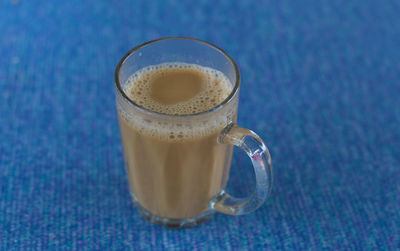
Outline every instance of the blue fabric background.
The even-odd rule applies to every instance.
[[[120,250],[124,249],[253,250],[264,248],[274,250],[314,249],[349,250],[373,249],[392,250],[400,246],[400,1],[347,0],[329,1],[207,1],[119,1],[74,0],[62,1],[5,0],[0,2],[0,250]],[[131,203],[124,171],[119,132],[115,110],[113,74],[117,62],[128,50],[145,41],[161,37],[178,35],[194,37],[212,42],[226,50],[237,61],[243,76],[238,124],[255,130],[269,145],[275,169],[275,186],[271,199],[257,211],[245,216],[235,217],[219,214],[199,227],[173,231],[145,222]],[[244,195],[252,189],[250,161],[239,151],[234,158],[229,189],[233,193]]]

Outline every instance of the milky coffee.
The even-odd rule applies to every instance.
[[[214,120],[197,122],[189,125],[179,124],[172,127],[157,120],[136,118],[127,116],[123,110],[119,108],[118,113],[124,152],[131,192],[142,206],[151,213],[160,217],[180,219],[194,217],[199,215],[208,209],[209,200],[224,188],[228,174],[232,150],[232,146],[217,144],[217,136],[226,124]],[[224,74],[219,71],[197,65],[181,63],[167,63],[161,65],[147,67],[133,74],[124,85],[124,92],[133,102],[146,109],[160,113],[174,115],[194,114],[209,110],[221,103],[228,97],[232,90],[232,85]],[[236,112],[232,115],[232,120],[236,120]]]

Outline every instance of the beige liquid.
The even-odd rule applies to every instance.
[[[232,151],[232,146],[217,144],[217,137],[224,125],[219,126],[204,124],[194,125],[168,130],[161,122],[152,130],[137,121],[128,118],[119,110],[119,120],[126,164],[128,173],[131,192],[143,207],[153,214],[162,217],[179,219],[193,217],[199,215],[207,210],[210,199],[217,194],[224,188],[229,170]],[[232,87],[228,79],[219,72],[195,65],[179,64],[171,68],[167,65],[163,65],[138,72],[129,79],[124,92],[136,103],[148,109],[165,114],[191,114],[209,110],[222,102],[230,94]],[[157,124],[157,121],[145,121],[151,125]]]

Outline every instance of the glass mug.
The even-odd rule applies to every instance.
[[[212,216],[216,211],[233,215],[245,214],[253,211],[262,205],[271,191],[273,174],[269,151],[261,139],[252,131],[236,125],[240,80],[240,75],[237,65],[229,55],[221,49],[207,42],[191,38],[178,37],[174,38],[164,38],[147,42],[129,51],[118,63],[115,74],[116,101],[126,169],[133,202],[139,209],[143,217],[149,221],[171,228],[178,228],[198,225]],[[191,114],[173,115],[156,112],[145,108],[127,96],[127,79],[145,67],[157,69],[158,65],[168,63],[170,67],[183,67],[180,63],[193,64],[217,70],[223,73],[231,85],[231,92],[223,102],[206,111]],[[256,186],[255,191],[248,198],[235,198],[224,190],[227,182],[232,156],[233,146],[237,146],[246,152],[252,162],[255,174]],[[197,136],[177,141],[182,131]],[[170,137],[164,137],[169,133]]]

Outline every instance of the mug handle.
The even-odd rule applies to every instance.
[[[255,210],[261,206],[269,195],[272,189],[273,175],[271,158],[268,149],[258,135],[252,131],[238,126],[233,123],[231,123],[223,129],[218,137],[218,143],[223,144],[231,144],[239,147],[247,153],[252,162],[255,174],[256,184],[255,192],[246,198],[236,198],[223,191],[211,203],[211,207],[215,210],[226,214],[237,215],[247,214]]]

